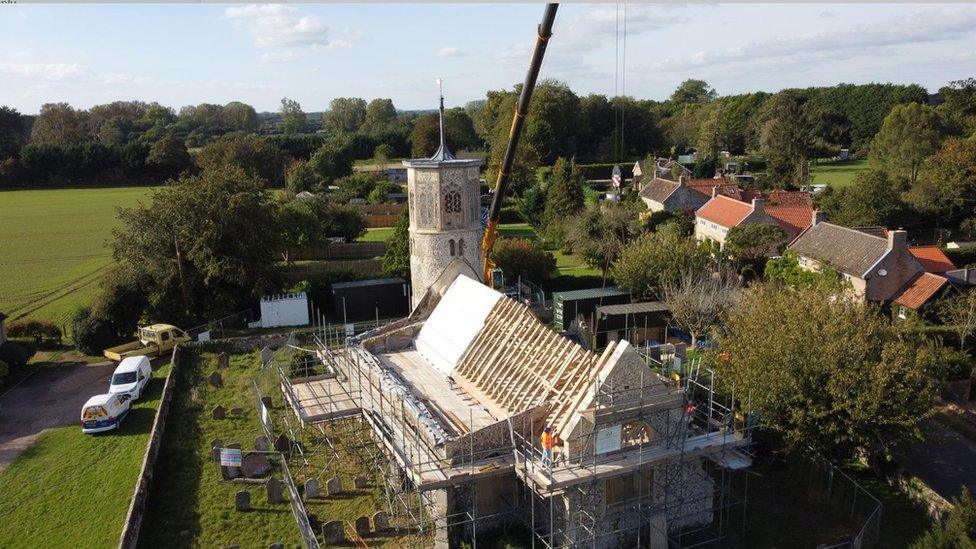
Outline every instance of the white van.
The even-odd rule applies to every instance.
[[[136,356],[124,359],[114,371],[108,392],[114,394],[128,394],[133,401],[139,398],[152,377],[152,371],[149,359],[145,356]]]
[[[129,411],[131,406],[131,398],[126,394],[102,394],[91,397],[84,405],[81,414],[81,424],[83,433],[91,434],[117,429],[122,421]]]

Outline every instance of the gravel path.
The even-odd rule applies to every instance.
[[[950,429],[943,427],[932,420],[922,425],[925,440],[915,443],[910,450],[896,457],[901,465],[910,473],[920,478],[939,495],[948,500],[959,496],[961,486],[966,485],[972,493],[976,493],[976,443]]]

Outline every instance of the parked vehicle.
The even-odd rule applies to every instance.
[[[128,413],[131,406],[131,398],[125,394],[102,394],[91,397],[82,408],[81,417],[81,424],[83,433],[89,434],[107,431],[118,428],[121,422]]]
[[[114,372],[110,382],[109,393],[116,394],[128,394],[133,401],[139,399],[152,377],[152,369],[148,357],[143,356],[124,358]]]
[[[190,341],[190,336],[182,330],[174,326],[166,324],[155,324],[139,329],[139,340],[104,350],[103,354],[111,360],[120,361],[128,357],[141,356],[159,356],[163,353],[172,350],[176,343]]]

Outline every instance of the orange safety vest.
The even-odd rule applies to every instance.
[[[540,438],[541,443],[543,448],[550,449],[557,445],[557,437],[549,433],[543,432]]]

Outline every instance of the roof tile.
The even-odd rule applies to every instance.
[[[949,282],[946,278],[926,272],[920,274],[911,281],[900,294],[895,297],[894,301],[899,304],[913,309],[917,309],[928,301]]]
[[[911,246],[909,249],[913,256],[919,261],[926,272],[933,273],[944,273],[951,270],[955,270],[956,267],[950,259],[944,253],[939,246],[932,245],[930,246]]]
[[[852,229],[825,222],[821,222],[810,227],[788,247],[799,254],[828,264],[846,274],[858,277],[862,277],[866,271],[876,264],[887,251],[887,240]]]
[[[753,211],[751,204],[739,201],[723,195],[718,195],[710,200],[696,212],[696,216],[717,224],[727,228],[735,227]]]

